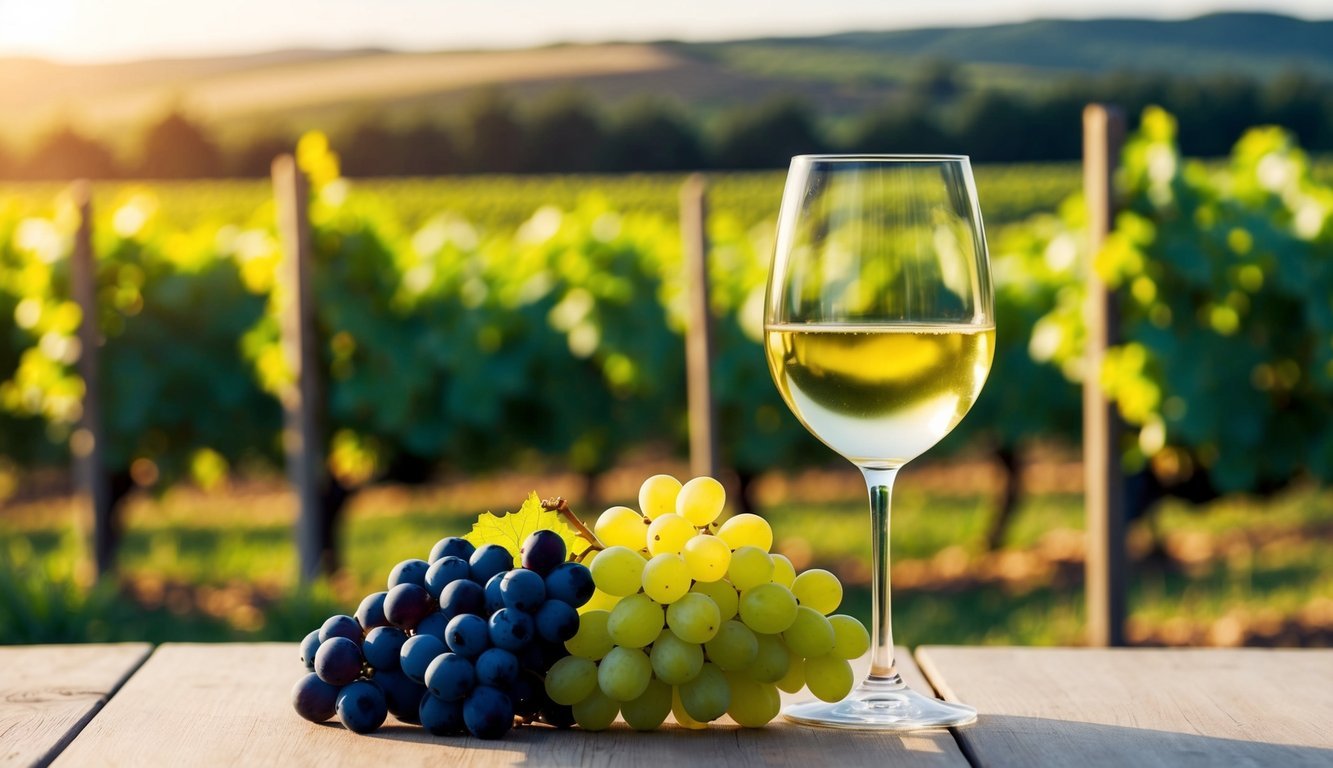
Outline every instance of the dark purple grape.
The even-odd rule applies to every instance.
[[[390,590],[402,584],[414,584],[425,589],[425,576],[429,568],[429,563],[419,559],[407,559],[394,566],[387,580],[387,588]]]
[[[415,682],[424,683],[424,676],[431,662],[438,656],[449,651],[443,641],[431,635],[423,635],[419,634],[408,638],[400,653],[400,665],[401,669],[407,677]]]
[[[316,675],[312,673],[304,676],[293,686],[291,693],[293,706],[298,715],[312,722],[324,722],[336,714],[336,701],[340,688],[322,680]]]
[[[320,630],[312,630],[302,641],[300,645],[300,657],[302,662],[310,673],[314,671],[314,659],[320,644]]]
[[[531,616],[523,612],[507,608],[503,608],[492,615],[489,621],[489,635],[492,645],[514,652],[520,651],[529,644],[535,635],[535,627]]]
[[[385,626],[372,629],[367,635],[363,643],[362,650],[365,659],[377,672],[400,669],[400,656],[402,647],[408,639],[406,634],[398,628]]]
[[[489,628],[486,620],[478,616],[470,614],[463,614],[452,619],[446,629],[446,642],[450,650],[466,658],[475,658],[490,647]]]
[[[336,615],[326,620],[321,627],[319,637],[321,643],[335,637],[343,637],[350,640],[359,645],[362,641],[363,635],[361,625],[352,617],[344,615]]]
[[[372,593],[363,598],[354,616],[364,632],[368,632],[372,629],[379,626],[388,626],[389,622],[384,613],[384,602],[388,591]]]
[[[455,556],[467,561],[475,551],[475,547],[466,539],[459,537],[447,537],[438,541],[433,547],[428,558],[429,563],[433,563],[446,556]]]
[[[492,648],[485,651],[476,659],[475,666],[476,677],[478,684],[491,686],[503,690],[509,689],[519,675],[519,662],[513,653],[500,648]]]
[[[535,622],[538,635],[549,643],[563,643],[569,640],[579,631],[579,616],[576,610],[564,602],[553,600],[543,603],[536,613]]]
[[[511,701],[503,692],[488,686],[479,686],[465,700],[463,709],[464,721],[468,730],[473,736],[483,739],[499,739],[513,727],[514,710]]]
[[[464,700],[445,702],[432,695],[427,694],[422,699],[419,706],[419,719],[422,727],[432,734],[439,736],[453,736],[466,734],[466,727],[463,715]]]
[[[427,670],[425,678],[427,688],[431,694],[445,701],[462,700],[473,690],[477,683],[477,676],[471,661],[455,653],[445,653],[435,659]]]
[[[419,622],[413,634],[421,634],[432,635],[443,641],[445,629],[450,617],[445,615],[442,611],[436,611],[427,616]]]
[[[554,644],[546,642],[538,638],[526,646],[517,654],[522,668],[538,674],[544,674],[558,660],[569,654],[562,643]]]
[[[447,556],[433,562],[427,571],[425,577],[425,587],[434,599],[438,599],[442,591],[449,583],[470,578],[470,566],[466,560],[453,556]]]
[[[559,534],[549,530],[538,530],[529,536],[522,545],[520,553],[522,567],[535,572],[544,577],[567,559],[567,550],[564,540]]]
[[[544,643],[530,643],[516,654],[522,669],[542,676],[549,668],[545,663]]]
[[[433,602],[424,587],[415,584],[407,583],[396,586],[390,590],[385,600],[385,613],[391,624],[405,630],[414,630],[418,623],[433,610]]]
[[[528,613],[535,613],[546,600],[546,591],[542,577],[532,570],[514,569],[503,575],[499,588],[504,606]]]
[[[358,681],[348,685],[339,693],[336,705],[338,714],[345,727],[356,733],[369,733],[379,728],[384,722],[388,714],[387,704],[383,691],[377,686],[367,681]]]
[[[480,585],[484,585],[495,575],[509,570],[514,567],[514,559],[510,552],[502,546],[497,544],[487,544],[476,550],[469,559],[470,569],[470,579]]]
[[[545,579],[547,599],[564,602],[575,608],[583,606],[593,595],[595,588],[589,569],[580,563],[564,563],[553,570]]]
[[[443,589],[439,601],[441,611],[449,621],[457,616],[466,614],[479,615],[484,611],[485,600],[483,587],[471,581],[458,581],[448,585]]]
[[[484,598],[483,615],[488,616],[493,614],[505,606],[503,596],[501,590],[501,586],[505,577],[509,572],[494,575],[486,584],[484,588]]]
[[[345,686],[357,679],[362,669],[363,659],[361,651],[357,644],[344,637],[335,637],[321,643],[315,658],[315,672],[321,680],[335,686]]]
[[[388,711],[402,722],[414,724],[419,722],[419,706],[421,697],[426,693],[426,687],[410,679],[400,671],[376,672],[371,681],[379,687],[384,694]]]

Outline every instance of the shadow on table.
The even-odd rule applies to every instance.
[[[983,713],[977,723],[957,729],[955,734],[964,753],[974,766],[998,766],[1098,768],[1104,766],[1132,766],[1136,768],[1191,766],[1251,766],[1255,768],[1312,766],[1333,767],[1333,749],[1306,745],[1246,740],[1140,728],[1007,715],[987,715]],[[1308,731],[1312,737],[1316,729],[1311,725]]]
[[[560,766],[642,766],[662,768],[679,765],[788,765],[809,768],[835,764],[841,768],[894,765],[916,767],[967,768],[952,735],[945,730],[900,735],[800,727],[776,721],[765,729],[747,729],[732,725],[715,724],[704,730],[689,730],[670,723],[652,732],[636,732],[619,722],[606,731],[591,734],[580,730],[560,730],[541,725],[516,728],[500,740],[485,741],[469,737],[435,737],[416,726],[403,725],[393,720],[367,738],[431,744],[467,750],[471,756],[486,754],[485,762],[501,765],[525,763]]]

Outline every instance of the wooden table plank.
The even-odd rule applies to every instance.
[[[65,645],[0,647],[0,766],[46,765],[70,742],[152,650],[146,642],[120,645]]]
[[[916,652],[920,666],[943,696],[978,707],[979,722],[956,730],[965,753],[977,766],[1177,766],[1182,765],[1333,766],[1333,649],[1099,649],[923,647]]]
[[[392,719],[377,733],[367,737],[349,733],[334,721],[318,725],[301,720],[291,710],[288,691],[302,670],[293,644],[211,645],[170,644],[160,648],[56,762],[56,766],[107,765],[316,765],[322,768],[375,765],[507,765],[521,762],[546,765],[671,766],[679,763],[744,765],[823,765],[968,766],[951,734],[944,730],[905,736],[808,728],[780,722],[760,731],[720,725],[699,733],[671,726],[649,734],[634,733],[622,724],[597,735],[532,726],[518,729],[501,741],[433,737],[417,727],[398,724]],[[909,654],[901,656],[911,673]]]

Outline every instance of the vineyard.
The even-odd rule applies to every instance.
[[[680,176],[484,178],[349,184],[318,164],[336,161],[307,149],[307,163],[323,182],[313,210],[319,259],[317,293],[332,383],[330,407],[335,433],[329,463],[341,481],[356,485],[393,466],[440,459],[474,468],[533,454],[561,458],[583,472],[605,468],[624,447],[654,441],[675,450],[683,444],[680,256],[675,221]],[[112,466],[155,482],[192,475],[207,483],[225,466],[275,461],[279,414],[271,394],[282,383],[274,320],[264,310],[278,256],[268,186],[245,183],[99,187],[97,249],[110,391]],[[0,362],[14,372],[1,395],[12,424],[1,452],[19,465],[63,460],[63,443],[77,417],[80,386],[71,369],[76,320],[63,259],[71,225],[56,187],[11,189],[4,206],[4,316],[16,318]],[[730,465],[751,473],[784,459],[822,456],[810,439],[786,423],[757,345],[756,313],[782,174],[725,175],[710,180],[714,289],[722,352],[717,371]],[[1076,167],[983,168],[982,193],[1003,204],[993,222],[1048,208],[1078,182]],[[597,424],[607,402],[619,411],[614,434]],[[533,390],[537,376],[562,384]],[[565,390],[599,396],[569,397]]]
[[[685,297],[677,205],[681,177],[480,177],[352,183],[340,177],[336,155],[312,135],[298,158],[312,181],[315,306],[330,439],[325,463],[344,489],[366,488],[379,480],[416,482],[443,468],[480,476],[498,469],[594,476],[635,457],[685,454]],[[1298,639],[1328,629],[1326,558],[1304,538],[1326,528],[1327,494],[1299,489],[1333,479],[1333,216],[1327,164],[1314,166],[1281,130],[1255,129],[1224,163],[1183,159],[1169,114],[1150,110],[1122,156],[1120,218],[1095,266],[1122,297],[1122,340],[1099,375],[1129,424],[1122,451],[1136,508],[1169,493],[1198,502],[1239,491],[1277,500],[1197,509],[1240,509],[1207,522],[1168,504],[1161,546],[1250,607],[1227,613],[1206,584],[1188,626],[1169,631],[1173,587],[1139,583],[1130,634],[1139,642],[1279,640],[1263,602],[1277,584]],[[268,185],[231,182],[98,186],[93,208],[107,459],[122,488],[214,487],[230,476],[270,475],[281,466],[282,413],[276,395],[290,378],[279,340],[278,240]],[[982,167],[977,170],[996,279],[998,350],[990,380],[973,412],[935,453],[994,449],[1016,468],[1029,447],[1076,443],[1079,437],[1084,243],[1077,167]],[[68,467],[84,392],[68,259],[77,218],[61,188],[33,185],[0,188],[0,499],[33,467]],[[771,383],[759,343],[761,298],[782,174],[760,173],[710,177],[708,230],[717,355],[713,373],[723,465],[741,479],[829,463],[830,455],[791,418]],[[957,548],[959,516],[906,518],[925,538],[895,569],[895,582],[923,593],[912,622],[940,640],[1070,641],[1078,621],[1050,596],[1082,554],[1068,547],[1079,515],[1070,498],[1028,499],[1001,551],[968,555]],[[244,633],[274,616],[263,636],[281,637],[306,611],[263,575],[293,558],[287,532],[215,509],[220,527],[197,527],[194,512],[146,524],[124,540],[125,590],[139,605],[190,605]],[[0,615],[26,616],[52,638],[112,636],[60,622],[122,611],[102,592],[82,595],[64,572],[78,547],[67,535],[0,546],[0,573],[18,597]],[[849,506],[836,536],[827,509],[778,501],[774,518],[790,542],[810,541],[809,558],[848,573],[856,597],[861,505]],[[423,519],[412,511],[348,524],[391,528],[391,547],[407,548]],[[962,590],[1005,630],[991,629],[926,594]],[[968,540],[999,539],[976,514],[985,505],[934,501],[931,507],[965,513]],[[370,555],[353,545],[345,560],[358,587]],[[1018,614],[994,614],[1000,596],[1032,597]],[[36,620],[47,600],[75,612]],[[1249,577],[1232,574],[1237,553],[1249,553]],[[198,547],[204,560],[188,566],[172,555]],[[50,591],[22,586],[46,572]],[[1152,556],[1142,537],[1133,545],[1136,559]],[[371,489],[360,509],[379,505]]]
[[[348,488],[382,477],[411,477],[428,465],[475,469],[550,461],[591,475],[644,446],[680,453],[685,443],[683,376],[684,287],[675,207],[679,176],[480,178],[352,184],[340,177],[336,155],[316,134],[301,143],[300,162],[312,179],[317,322],[328,385],[329,469]],[[1180,158],[1170,115],[1151,110],[1124,154],[1122,216],[1097,268],[1125,290],[1125,341],[1100,375],[1133,428],[1125,459],[1161,486],[1203,485],[1208,492],[1275,489],[1300,476],[1333,477],[1333,378],[1330,195],[1288,136],[1272,128],[1253,131],[1239,143],[1229,163],[1206,166]],[[103,187],[95,203],[98,292],[111,466],[141,485],[164,485],[184,477],[209,486],[233,470],[277,463],[281,417],[275,396],[289,375],[280,352],[274,286],[279,253],[267,186],[246,183]],[[986,444],[1012,450],[1034,440],[1072,441],[1078,433],[1082,245],[1077,167],[980,168],[980,194],[990,227],[1000,331],[996,367],[975,411],[943,448]],[[0,455],[11,468],[66,461],[83,385],[72,368],[80,353],[66,257],[75,220],[56,189],[38,186],[10,190],[0,201],[0,317],[13,318],[0,339]],[[724,464],[742,475],[824,461],[828,456],[786,412],[772,387],[758,342],[762,291],[781,174],[716,176],[710,186],[711,283],[719,351],[714,372]]]
[[[438,178],[365,179],[349,182],[345,198],[352,203],[376,203],[391,211],[391,219],[403,230],[416,230],[446,211],[491,234],[512,231],[545,205],[568,211],[591,193],[613,201],[618,213],[648,213],[675,218],[683,174],[657,173],[652,174],[523,176],[481,175]],[[117,208],[138,193],[151,196],[160,225],[175,228],[248,222],[271,201],[272,191],[269,182],[242,180],[189,182],[161,181],[146,183],[111,181],[99,183],[95,190],[95,208],[103,211]],[[1009,224],[1037,212],[1053,210],[1059,202],[1078,189],[1082,179],[1077,164],[1069,163],[981,165],[975,169],[985,220],[993,224]],[[709,176],[710,206],[749,226],[774,221],[782,193],[783,171],[717,173]],[[0,198],[5,201],[7,216],[45,214],[64,189],[62,184],[43,182],[0,182]]]

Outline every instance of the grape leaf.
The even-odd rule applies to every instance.
[[[498,544],[504,546],[518,561],[521,546],[528,536],[538,530],[552,530],[564,539],[568,553],[581,553],[588,545],[557,512],[543,508],[539,497],[534,490],[518,511],[499,515],[489,512],[480,515],[470,531],[464,538],[479,548],[486,544]]]

